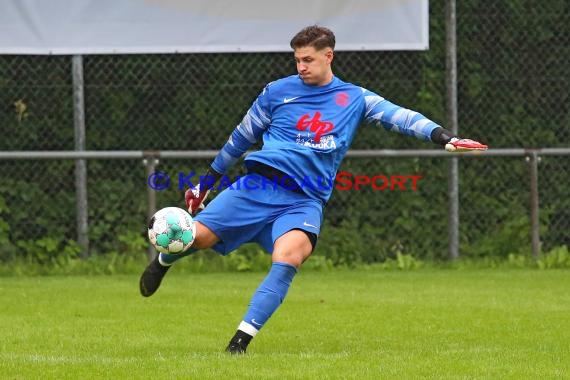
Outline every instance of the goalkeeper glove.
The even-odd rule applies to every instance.
[[[207,173],[205,177],[214,180],[207,182],[198,184],[193,188],[187,189],[185,192],[185,199],[186,205],[190,214],[194,215],[205,208],[204,201],[207,197],[211,189],[214,185],[222,176],[222,174],[218,173],[214,170],[210,168]]]
[[[453,137],[450,141],[445,144],[445,150],[449,152],[461,152],[476,151],[480,151],[487,150],[488,146],[480,143],[476,141],[469,139],[464,139]]]
[[[446,151],[451,152],[479,151],[485,150],[489,147],[476,141],[469,139],[462,139],[454,135],[454,133],[439,126],[432,130],[432,132],[430,137],[432,142],[442,145]]]
[[[209,193],[210,189],[201,189],[199,184],[193,189],[187,189],[185,193],[185,200],[188,211],[191,215],[195,215],[198,212],[204,209],[205,207],[203,203]]]

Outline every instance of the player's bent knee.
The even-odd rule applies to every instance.
[[[194,248],[202,249],[209,248],[216,244],[220,239],[207,227],[200,222],[196,221],[196,237],[194,242],[192,246]]]
[[[292,230],[282,236],[276,240],[272,257],[273,262],[282,262],[287,263],[299,268],[303,263],[312,253],[312,245],[305,232],[298,230]]]
[[[307,260],[311,253],[310,251],[291,250],[289,251],[274,251],[272,258],[272,262],[280,262],[289,264],[294,266],[299,269],[303,263]]]

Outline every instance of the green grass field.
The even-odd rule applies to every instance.
[[[232,273],[181,275],[174,269],[156,295],[146,300],[138,295],[137,276],[17,277],[0,277],[0,379],[218,379],[227,378],[260,379],[551,379],[570,378],[570,270],[443,270],[427,269],[409,272],[383,271],[363,271],[301,272],[296,278],[286,301],[253,342],[246,356],[235,357],[225,354],[223,350],[242,317],[250,297],[263,277],[264,273]]]

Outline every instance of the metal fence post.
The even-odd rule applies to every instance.
[[[147,222],[149,221],[156,211],[156,192],[147,182]],[[156,170],[156,166],[158,165],[159,161],[156,157],[147,157],[143,159],[143,165],[145,165],[146,171],[146,178],[148,179]],[[147,255],[149,261],[153,260],[157,253],[153,246],[150,244],[148,244]]]
[[[81,257],[86,259],[89,255],[88,218],[87,187],[87,168],[85,159],[75,159],[75,166],[76,211],[77,231],[77,237],[78,243],[81,248]],[[73,103],[74,117],[74,125],[75,151],[85,151],[85,119],[84,88],[83,57],[80,55],[73,55],[72,60]]]
[[[531,229],[532,251],[533,257],[537,260],[541,252],[540,231],[539,210],[539,200],[538,177],[538,165],[540,158],[535,149],[526,159],[529,164],[530,184],[531,222]]]
[[[457,90],[457,62],[456,29],[456,0],[447,0],[446,5],[446,81],[447,103],[447,119],[448,127],[453,133],[458,134],[458,113]],[[448,177],[448,237],[449,241],[448,248],[448,256],[451,261],[459,257],[459,196],[458,173],[458,158],[450,158]]]

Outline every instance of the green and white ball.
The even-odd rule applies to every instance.
[[[190,214],[186,211],[180,208],[174,207],[167,207],[156,212],[150,220],[148,228],[148,236],[151,243],[160,253],[178,254],[184,252],[191,246],[194,241],[196,234],[196,229],[195,224]]]

